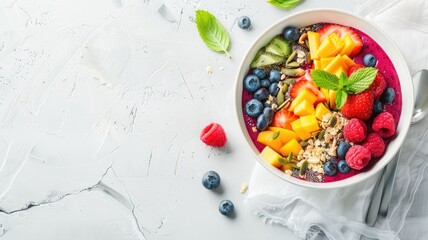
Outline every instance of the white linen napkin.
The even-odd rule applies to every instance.
[[[412,126],[408,134],[409,138],[404,143],[401,157],[399,161],[392,200],[387,218],[380,218],[374,227],[368,227],[364,221],[378,175],[364,182],[345,189],[321,190],[306,189],[287,183],[272,175],[260,165],[256,164],[249,183],[249,188],[245,202],[252,210],[266,222],[284,225],[289,228],[299,237],[309,239],[360,239],[361,235],[377,239],[399,239],[399,231],[407,233],[403,239],[423,239],[420,234],[428,231],[423,228],[426,222],[419,223],[419,229],[413,223],[408,227],[414,231],[407,230],[405,222],[406,216],[410,211],[416,219],[422,218],[428,220],[428,212],[424,204],[428,194],[428,187],[419,188],[424,178],[424,171],[428,163],[428,118],[419,123]],[[403,53],[408,63],[412,74],[423,68],[428,68],[428,58],[426,49],[428,49],[428,2],[421,0],[410,0],[406,1],[394,0],[354,0],[356,14],[363,16],[375,23],[392,37]],[[418,206],[411,206],[415,197],[420,200]],[[425,211],[411,210],[418,207]]]

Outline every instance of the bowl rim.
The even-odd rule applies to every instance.
[[[258,163],[271,173],[283,180],[292,184],[308,188],[321,189],[326,189],[341,188],[359,183],[372,177],[385,167],[401,147],[404,140],[410,127],[410,123],[414,105],[414,100],[413,85],[409,69],[403,55],[398,47],[388,35],[376,25],[365,19],[347,11],[329,8],[314,8],[297,12],[281,18],[257,36],[245,53],[240,63],[235,78],[234,94],[235,110],[235,114],[236,122],[239,126],[241,138],[246,142],[246,149],[251,151]],[[400,78],[400,86],[402,94],[402,106],[399,123],[397,129],[399,132],[389,144],[388,149],[393,144],[394,148],[389,150],[389,156],[386,160],[386,150],[384,156],[368,171],[360,173],[345,179],[337,181],[324,183],[318,183],[305,181],[285,174],[264,161],[256,154],[255,147],[252,141],[248,142],[247,130],[242,120],[242,75],[244,70],[248,71],[249,67],[245,62],[250,56],[251,50],[255,48],[264,36],[269,34],[272,30],[281,26],[285,26],[287,21],[301,15],[320,12],[327,14],[336,14],[348,17],[353,18],[372,28],[381,35],[392,49],[397,58],[391,59],[396,69],[397,74]],[[410,91],[403,92],[403,83],[410,84]],[[408,109],[404,111],[405,102],[408,102],[406,106]],[[396,64],[400,64],[400,72],[397,68]],[[313,23],[320,22],[315,19]],[[403,98],[406,94],[406,99]],[[405,87],[407,90],[409,87]]]

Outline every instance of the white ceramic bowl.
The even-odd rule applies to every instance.
[[[261,34],[254,42],[246,53],[241,63],[236,77],[235,94],[235,107],[237,119],[246,144],[253,154],[255,158],[261,164],[270,172],[283,180],[300,186],[312,188],[339,188],[349,186],[365,180],[377,173],[388,163],[397,152],[402,144],[408,131],[413,110],[413,90],[410,72],[403,56],[398,48],[388,36],[381,30],[368,21],[346,12],[330,9],[314,9],[293,14],[286,17],[274,24]],[[252,142],[248,134],[243,120],[242,101],[243,79],[248,72],[249,66],[257,51],[271,40],[276,35],[280,34],[285,26],[291,26],[301,27],[319,22],[327,22],[340,24],[350,26],[360,30],[368,35],[378,43],[388,55],[394,66],[400,80],[402,96],[402,110],[396,136],[389,145],[383,157],[369,170],[343,180],[325,183],[315,183],[309,182],[292,177],[284,173],[268,164],[259,157],[260,153]]]

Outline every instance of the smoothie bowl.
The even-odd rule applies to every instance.
[[[363,181],[380,171],[391,159],[398,150],[404,140],[408,130],[413,107],[413,93],[410,73],[404,59],[399,50],[385,34],[370,23],[351,14],[335,10],[324,9],[306,11],[289,16],[276,23],[258,37],[247,52],[240,66],[236,79],[235,107],[240,128],[247,144],[258,161],[273,174],[284,180],[304,187],[321,188],[336,188],[348,186]]]

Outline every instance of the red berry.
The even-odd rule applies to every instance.
[[[366,148],[362,146],[358,145],[355,145],[350,148],[346,154],[345,158],[346,162],[349,166],[350,167],[354,169],[359,170],[363,169],[369,162],[371,158],[371,154],[369,150]]]
[[[292,130],[291,122],[295,121],[296,120],[300,118],[293,113],[293,112],[286,110],[283,109],[275,113],[274,117],[271,124],[272,127],[278,127],[287,129]]]
[[[370,133],[365,140],[361,145],[366,148],[370,151],[372,157],[380,157],[382,156],[385,149],[385,144],[383,140],[378,134],[374,133]]]
[[[383,138],[386,138],[394,135],[395,133],[395,121],[393,115],[388,112],[382,112],[375,117],[373,121],[372,126],[373,131]]]
[[[202,129],[200,136],[201,141],[210,146],[215,147],[217,148],[222,147],[226,144],[227,139],[226,134],[223,128],[220,124],[216,123],[211,123]]]
[[[359,64],[355,64],[357,65],[354,65],[348,68],[348,72],[347,73],[349,77],[352,73],[361,68],[363,68],[366,66]]]
[[[358,143],[363,141],[366,138],[367,128],[366,124],[361,120],[356,118],[352,118],[344,127],[343,132],[345,138],[350,142]]]
[[[374,90],[374,92],[375,96],[374,96],[376,100],[380,99],[380,98],[382,95],[387,86],[387,84],[382,74],[378,73],[377,74],[373,82],[370,87],[370,88]]]
[[[346,102],[340,110],[345,117],[348,118],[356,118],[360,119],[364,121],[368,120],[372,114],[372,112],[374,101],[374,95],[373,90],[369,88],[369,89],[366,90],[358,94],[349,94]]]

